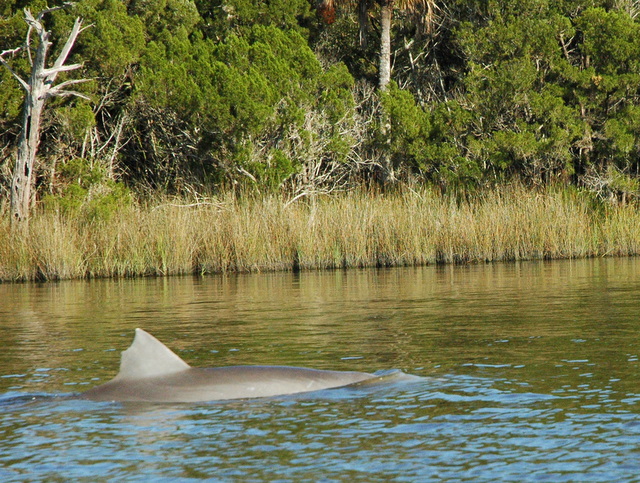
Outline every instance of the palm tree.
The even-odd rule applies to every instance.
[[[428,25],[433,21],[435,9],[435,0],[319,0],[316,8],[325,22],[331,23],[335,20],[336,10],[343,8],[348,9],[357,8],[360,28],[359,33],[360,44],[365,45],[369,24],[369,13],[377,3],[380,8],[381,40],[379,70],[379,89],[385,90],[390,80],[391,72],[391,27],[394,10],[400,10],[424,13],[423,19]]]

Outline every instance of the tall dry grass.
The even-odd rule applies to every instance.
[[[418,192],[407,190],[392,194],[371,194],[364,191],[304,200],[288,205],[285,199],[276,196],[256,198],[226,196],[216,203],[187,206],[161,201],[152,206],[140,205],[124,209],[107,221],[93,222],[49,212],[35,213],[25,232],[11,231],[6,213],[0,217],[0,280],[5,281],[176,274],[382,266],[640,254],[640,210],[634,206],[605,206],[576,191],[552,189],[543,192],[511,187],[481,193],[471,201],[461,201],[452,196],[444,196],[425,189]]]

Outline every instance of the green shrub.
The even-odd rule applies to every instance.
[[[87,221],[92,222],[108,221],[112,217],[121,209],[131,205],[133,198],[129,189],[122,183],[109,178],[105,168],[97,164],[92,164],[87,159],[75,158],[61,164],[58,174],[58,189],[56,194],[44,195],[42,202],[46,211],[58,211],[67,216],[81,217]]]

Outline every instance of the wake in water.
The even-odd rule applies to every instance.
[[[64,399],[72,396],[72,394],[67,394],[63,395],[44,393],[24,393],[11,391],[6,393],[0,394],[0,411],[6,408],[10,408],[12,409],[20,406],[43,402],[51,402]]]
[[[322,397],[329,397],[333,394],[340,399],[344,397],[362,397],[374,392],[383,391],[395,386],[402,390],[402,385],[408,383],[416,383],[427,380],[427,378],[408,374],[396,369],[374,372],[376,377],[338,388],[325,389],[297,394],[275,396],[263,398],[248,398],[244,401],[253,401],[263,399],[292,399]],[[81,393],[25,393],[17,391],[10,391],[5,393],[0,393],[0,410],[12,410],[22,406],[43,403],[53,403],[81,399]],[[212,400],[208,403],[223,403],[227,401]]]
[[[542,401],[560,399],[561,396],[533,393],[522,390],[503,390],[495,387],[496,381],[487,378],[459,375],[442,375],[437,377],[421,376],[406,373],[398,369],[375,371],[373,378],[340,387],[293,394],[235,400],[235,403],[245,401],[258,402],[262,400],[285,400],[342,399],[368,397],[376,395],[385,396],[403,394],[405,398],[414,398],[424,402],[441,401],[445,403],[471,404],[479,402],[519,406],[537,403]],[[0,394],[0,410],[11,410],[21,406],[41,403],[45,404],[82,399],[82,393],[23,393],[16,390]],[[226,404],[229,400],[212,400],[198,403],[203,404],[213,403],[218,404]]]

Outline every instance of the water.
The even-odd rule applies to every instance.
[[[122,480],[315,481],[638,481],[640,470],[640,320],[640,259],[602,259],[575,261],[209,277],[0,285],[0,481]],[[92,402],[65,398],[109,379],[117,372],[120,352],[130,344],[135,326],[147,329],[192,365],[285,364],[330,369],[373,371],[399,369],[421,378],[277,398],[196,404],[120,404]]]

